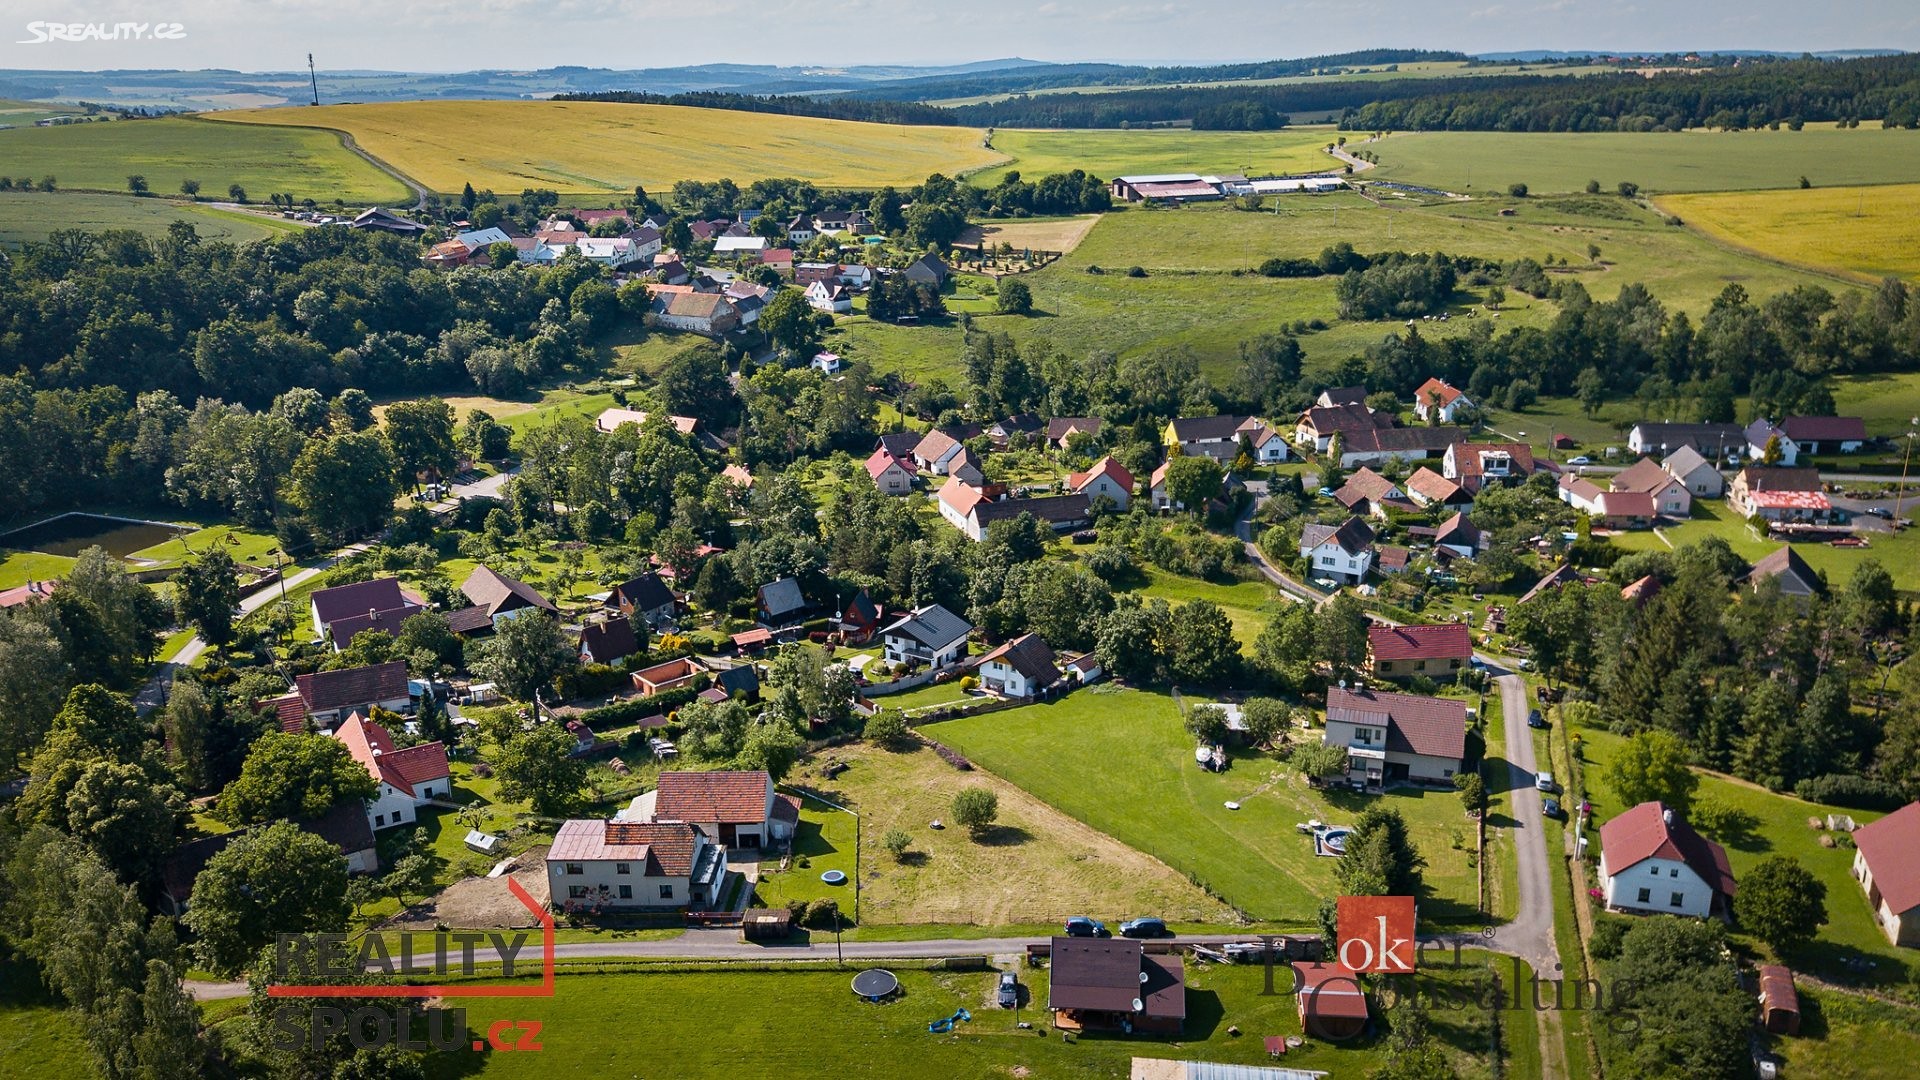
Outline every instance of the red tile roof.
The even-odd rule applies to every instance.
[[[1612,478],[1611,487],[1612,492],[1635,492],[1654,493],[1678,481],[1652,457],[1645,457]]]
[[[377,778],[397,788],[410,792],[414,785],[450,776],[445,746],[440,742],[427,743],[397,750],[390,734],[381,726],[355,713],[333,735],[345,743],[351,755]]]
[[[1131,473],[1110,456],[1105,456],[1086,471],[1070,474],[1067,485],[1071,490],[1080,491],[1089,483],[1099,476],[1104,475],[1110,478],[1125,491],[1131,492],[1136,484]]]
[[[57,580],[30,581],[22,585],[0,591],[0,608],[7,608],[46,596],[54,591],[60,585]]]
[[[655,805],[655,820],[703,823],[759,823],[766,821],[771,778],[765,771],[711,772],[671,771],[660,774]]]
[[[1462,396],[1463,392],[1438,378],[1430,378],[1417,389],[1414,400],[1417,406],[1429,406],[1437,393],[1441,407],[1447,407]]]
[[[1392,661],[1416,659],[1468,658],[1473,650],[1469,629],[1464,623],[1445,623],[1436,625],[1404,626],[1371,626],[1368,631],[1369,648],[1376,661]]]
[[[1883,899],[1895,914],[1902,914],[1920,906],[1920,802],[1913,802],[1877,821],[1861,827],[1852,834],[1855,845],[1863,858]]]
[[[1736,888],[1724,847],[1699,835],[1676,814],[1670,823],[1667,819],[1667,807],[1657,800],[1636,805],[1603,824],[1600,829],[1602,849],[1608,872],[1617,875],[1651,858],[1660,858],[1684,863],[1707,884],[1724,896],[1732,896]]]
[[[546,856],[547,862],[566,861],[622,861],[643,863],[646,876],[685,876],[691,873],[699,841],[694,829],[690,825],[674,822],[651,823],[574,819],[563,824]]]
[[[911,458],[903,459],[895,457],[885,449],[876,449],[864,464],[870,477],[876,481],[896,464],[911,475],[917,470]]]

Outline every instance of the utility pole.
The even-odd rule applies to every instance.
[[[313,54],[309,53],[308,56],[312,94],[311,105],[318,106],[319,104],[317,88],[317,74],[314,67],[314,61]]]
[[[1894,526],[1896,530],[1900,527],[1902,508],[1913,446],[1916,436],[1920,436],[1920,415],[1910,418],[1909,430],[1905,435],[1906,445],[1900,484],[1897,491],[1894,512]]]

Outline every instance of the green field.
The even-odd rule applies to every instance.
[[[1795,188],[1803,175],[1817,187],[1910,182],[1920,171],[1920,132],[1866,127],[1848,130],[1811,126],[1802,131],[1635,133],[1554,133],[1442,132],[1399,133],[1356,147],[1378,154],[1380,167],[1367,176],[1475,194],[1504,193],[1510,183],[1524,182],[1536,193],[1580,191],[1593,178],[1609,192],[1622,180],[1636,183],[1649,193]]]
[[[1312,819],[1344,824],[1377,802],[1404,813],[1415,841],[1428,863],[1423,913],[1430,918],[1452,921],[1475,918],[1476,876],[1465,851],[1452,849],[1455,833],[1470,845],[1472,831],[1453,792],[1400,791],[1381,797],[1326,795],[1308,788],[1301,775],[1263,754],[1240,753],[1226,773],[1209,773],[1194,765],[1194,743],[1169,697],[1138,691],[1099,686],[1055,702],[928,725],[924,732],[1078,819],[1181,870],[1254,918],[1292,925],[1311,924],[1320,900],[1334,888],[1331,861],[1314,855],[1309,840],[1294,825]],[[1226,809],[1228,800],[1241,803],[1241,810]]]
[[[1920,591],[1920,531],[1910,528],[1899,533],[1863,533],[1871,546],[1864,548],[1837,548],[1825,543],[1807,542],[1793,544],[1794,550],[1815,570],[1825,574],[1832,589],[1843,588],[1855,567],[1872,558],[1890,573],[1897,588],[1909,592]],[[1658,550],[1683,546],[1711,535],[1724,539],[1736,553],[1751,562],[1779,548],[1782,542],[1762,536],[1744,521],[1737,518],[1722,500],[1697,500],[1693,505],[1693,518],[1679,525],[1652,531],[1617,533],[1612,540],[1615,545],[1633,550]]]
[[[1887,277],[1920,278],[1920,184],[1897,184],[1872,187],[1844,187],[1674,195],[1658,199],[1659,206],[1716,241],[1793,264],[1874,281]]]
[[[0,153],[14,174],[37,178],[53,174],[60,188],[126,192],[128,174],[144,174],[151,191],[164,195],[177,193],[182,179],[199,179],[202,197],[225,198],[229,185],[240,183],[252,199],[263,200],[269,193],[281,192],[329,203],[339,198],[349,204],[413,202],[406,188],[341,146],[332,133],[294,129],[220,125],[193,118],[168,118],[0,131]]]
[[[1858,415],[1864,419],[1869,434],[1884,436],[1907,432],[1911,419],[1920,415],[1920,373],[1868,374],[1837,377],[1833,388],[1838,415]]]
[[[12,246],[43,241],[52,233],[66,228],[95,232],[126,228],[150,235],[164,235],[173,221],[190,221],[202,239],[244,243],[301,227],[275,218],[164,199],[144,199],[125,196],[67,192],[45,193],[0,192],[0,245]]]
[[[1800,1036],[1766,1038],[1771,1050],[1786,1060],[1786,1075],[1849,1077],[1858,1080],[1904,1080],[1912,1075],[1916,1061],[1920,1059],[1920,1010],[1878,1002],[1801,984],[1797,989],[1802,1015]]]
[[[440,1080],[477,1074],[492,1077],[595,1075],[626,1070],[637,1076],[669,1075],[680,1080],[776,1078],[827,1075],[850,1078],[1021,1077],[1125,1080],[1132,1056],[1268,1064],[1263,1036],[1302,1034],[1296,1000],[1286,993],[1263,993],[1265,972],[1256,965],[1205,966],[1187,963],[1187,1028],[1180,1038],[1089,1036],[1069,1042],[1049,1030],[1046,1011],[1048,969],[1022,967],[1023,1003],[1017,1013],[992,1004],[995,971],[949,972],[896,969],[902,994],[884,1005],[866,1004],[849,991],[850,970],[779,970],[669,971],[562,976],[552,998],[463,1000],[472,1027],[500,1018],[542,1021],[543,1050],[537,1053],[429,1055],[430,1075]],[[1450,1010],[1434,1007],[1429,1028],[1465,1080],[1494,1076],[1486,1051],[1494,1039],[1487,1013],[1478,1007]],[[1338,1045],[1310,1038],[1284,1064],[1343,1076],[1364,1076],[1385,1057],[1378,1042]],[[1471,951],[1428,963],[1416,990],[1469,986],[1486,971],[1488,955]],[[1500,1042],[1508,1054],[1521,1062],[1537,1031],[1530,1010],[1502,1011]],[[658,1070],[636,1065],[636,1035],[650,1048],[671,1048],[670,1062]],[[932,1035],[926,1025],[965,1006],[973,1016],[952,1035]],[[1512,981],[1512,961],[1494,957],[1503,987]],[[1291,985],[1283,970],[1275,975],[1277,989]]]
[[[8,961],[0,964],[0,1068],[8,1077],[23,1080],[70,1080],[74,1077],[92,1075],[92,1060],[85,1043],[80,1021],[42,989],[39,972],[28,964]]]
[[[1586,75],[1620,70],[1606,65],[1542,64],[1494,64],[1472,65],[1465,61],[1427,61],[1368,67],[1347,68],[1320,74],[1303,74],[1261,79],[1245,79],[1128,85],[1044,87],[1025,92],[1036,97],[1063,94],[1093,95],[1152,89],[1261,86],[1286,84],[1392,80],[1413,78],[1480,77],[1530,73],[1550,75]],[[947,107],[993,102],[1009,99],[1013,94],[1002,93],[936,100],[927,103]]]
[[[997,163],[1003,156],[981,146],[981,133],[971,128],[891,125],[686,107],[595,102],[505,101],[425,101],[215,113],[221,123],[323,128],[350,132],[362,148],[433,190],[457,194],[465,183],[504,195],[539,186],[570,194],[631,192],[637,184],[660,192],[679,180],[732,178],[742,183],[765,177],[797,177],[831,188],[918,184],[934,171],[952,174]]]
[[[1759,298],[1809,282],[1842,289],[1844,283],[1727,249],[1689,231],[1664,225],[1660,216],[1616,196],[1458,202],[1426,206],[1396,199],[1378,207],[1351,192],[1270,200],[1269,209],[1255,214],[1215,204],[1168,210],[1127,209],[1108,213],[1077,248],[1058,262],[1023,277],[1033,289],[1036,317],[975,316],[978,327],[1051,340],[1071,356],[1102,348],[1123,356],[1185,349],[1215,378],[1228,378],[1239,342],[1297,320],[1323,319],[1332,326],[1301,339],[1311,362],[1330,364],[1405,329],[1400,321],[1343,322],[1336,319],[1335,278],[1273,279],[1241,273],[1274,256],[1309,257],[1342,240],[1362,251],[1437,251],[1502,259],[1554,257],[1570,265],[1554,273],[1582,282],[1596,299],[1611,299],[1625,283],[1645,283],[1666,306],[1700,316],[1728,283],[1737,281]],[[878,324],[861,317],[839,320],[834,351],[870,361],[878,373],[897,369],[914,380],[938,376],[960,386],[962,334],[956,322],[910,328]],[[1557,314],[1557,304],[1510,293],[1496,326],[1545,325]],[[1483,312],[1419,327],[1429,337],[1460,333],[1492,315]],[[1464,288],[1453,311],[1458,317],[1475,310],[1477,291]],[[1587,245],[1601,247],[1600,265],[1588,263]],[[1138,265],[1148,273],[1143,279],[1127,276],[1127,268]],[[1497,211],[1518,202],[1516,216],[1503,218]]]
[[[1320,149],[1339,136],[1331,128],[1302,129],[1267,132],[1219,132],[1182,129],[1114,130],[996,130],[992,137],[992,148],[1015,160],[971,175],[972,183],[995,186],[1009,169],[1030,180],[1078,168],[1106,180],[1115,176],[1181,172],[1205,174],[1245,172],[1249,174],[1337,171],[1342,164]]]

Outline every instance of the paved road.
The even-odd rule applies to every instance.
[[[1519,872],[1519,893],[1516,919],[1496,929],[1490,943],[1496,951],[1520,956],[1544,976],[1554,971],[1559,958],[1554,933],[1555,896],[1540,793],[1534,787],[1536,763],[1531,729],[1526,725],[1529,708],[1526,683],[1519,675],[1507,672],[1495,679],[1502,703],[1513,810],[1516,825],[1512,828]]]
[[[208,645],[197,635],[188,640],[171,658],[157,665],[154,673],[135,696],[136,711],[144,714],[164,703],[175,675],[179,670],[190,666]],[[355,544],[333,554],[320,562],[284,577],[284,588],[289,590],[313,578],[349,556],[367,550],[366,544]],[[278,600],[283,593],[282,582],[275,580],[242,597],[239,606],[242,618]]]

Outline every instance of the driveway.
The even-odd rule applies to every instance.
[[[1526,682],[1518,675],[1508,671],[1495,679],[1502,703],[1514,824],[1513,831],[1518,869],[1519,892],[1516,919],[1495,929],[1490,944],[1497,951],[1522,957],[1544,976],[1556,969],[1559,959],[1554,930],[1554,890],[1541,795],[1533,785],[1537,767],[1531,730],[1526,724],[1529,707]]]

